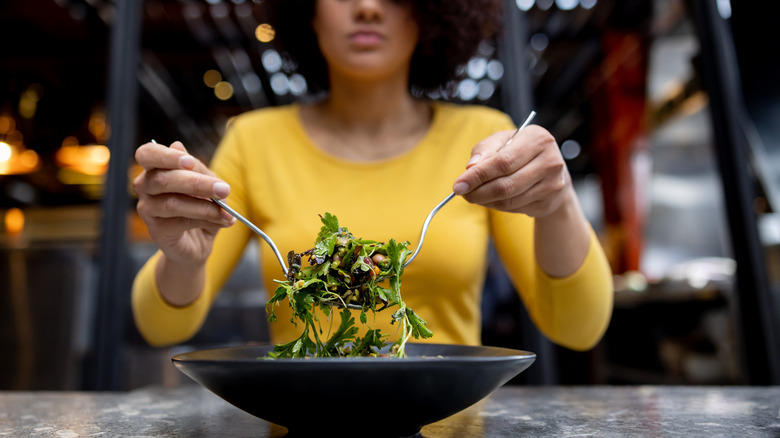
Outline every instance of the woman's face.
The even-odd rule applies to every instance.
[[[315,14],[312,23],[314,31],[317,35],[320,49],[329,66],[332,78],[334,74],[362,80],[375,80],[390,77],[397,74],[408,76],[409,64],[418,40],[419,27],[413,15],[409,0],[316,0]]]

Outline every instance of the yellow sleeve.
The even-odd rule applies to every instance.
[[[580,267],[570,276],[563,278],[551,278],[535,262],[533,244],[533,219],[523,215],[503,213],[494,213],[492,223],[496,248],[533,321],[543,334],[556,344],[575,350],[583,351],[592,348],[601,339],[610,321],[613,305],[613,283],[611,269],[599,241],[592,229],[588,252]]]
[[[202,294],[190,305],[183,307],[172,306],[161,297],[155,281],[155,269],[161,253],[159,252],[150,258],[137,274],[133,286],[131,303],[136,326],[143,338],[153,346],[162,346],[175,344],[185,341],[193,336],[200,328],[210,308],[211,301],[206,294]]]

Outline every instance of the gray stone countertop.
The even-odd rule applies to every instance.
[[[617,437],[780,437],[780,386],[760,387],[729,386],[724,387],[672,386],[585,386],[571,387],[504,386],[482,401],[455,415],[424,427],[421,432],[422,437],[579,437],[584,436]],[[127,392],[30,392],[0,391],[0,437],[209,437],[218,436],[241,437],[284,437],[286,429],[249,415],[195,384],[172,388],[151,387]],[[323,430],[323,437],[332,435]]]

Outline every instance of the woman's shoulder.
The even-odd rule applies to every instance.
[[[450,102],[438,101],[433,101],[432,106],[443,122],[460,126],[469,125],[487,125],[495,129],[510,129],[513,125],[511,118],[505,113],[498,109],[484,105],[472,104],[462,104]]]

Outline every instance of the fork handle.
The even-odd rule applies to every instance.
[[[261,237],[268,243],[278,260],[286,277],[288,273],[288,269],[280,252],[275,244],[269,236],[260,229],[229,206],[222,200],[211,198],[211,201],[218,205]]]
[[[418,245],[416,249],[409,259],[404,263],[404,267],[410,264],[416,257],[420,251],[426,235],[428,227],[434,215],[448,202],[455,197],[455,193],[452,192],[443,200],[429,213],[424,222],[421,233]]]

